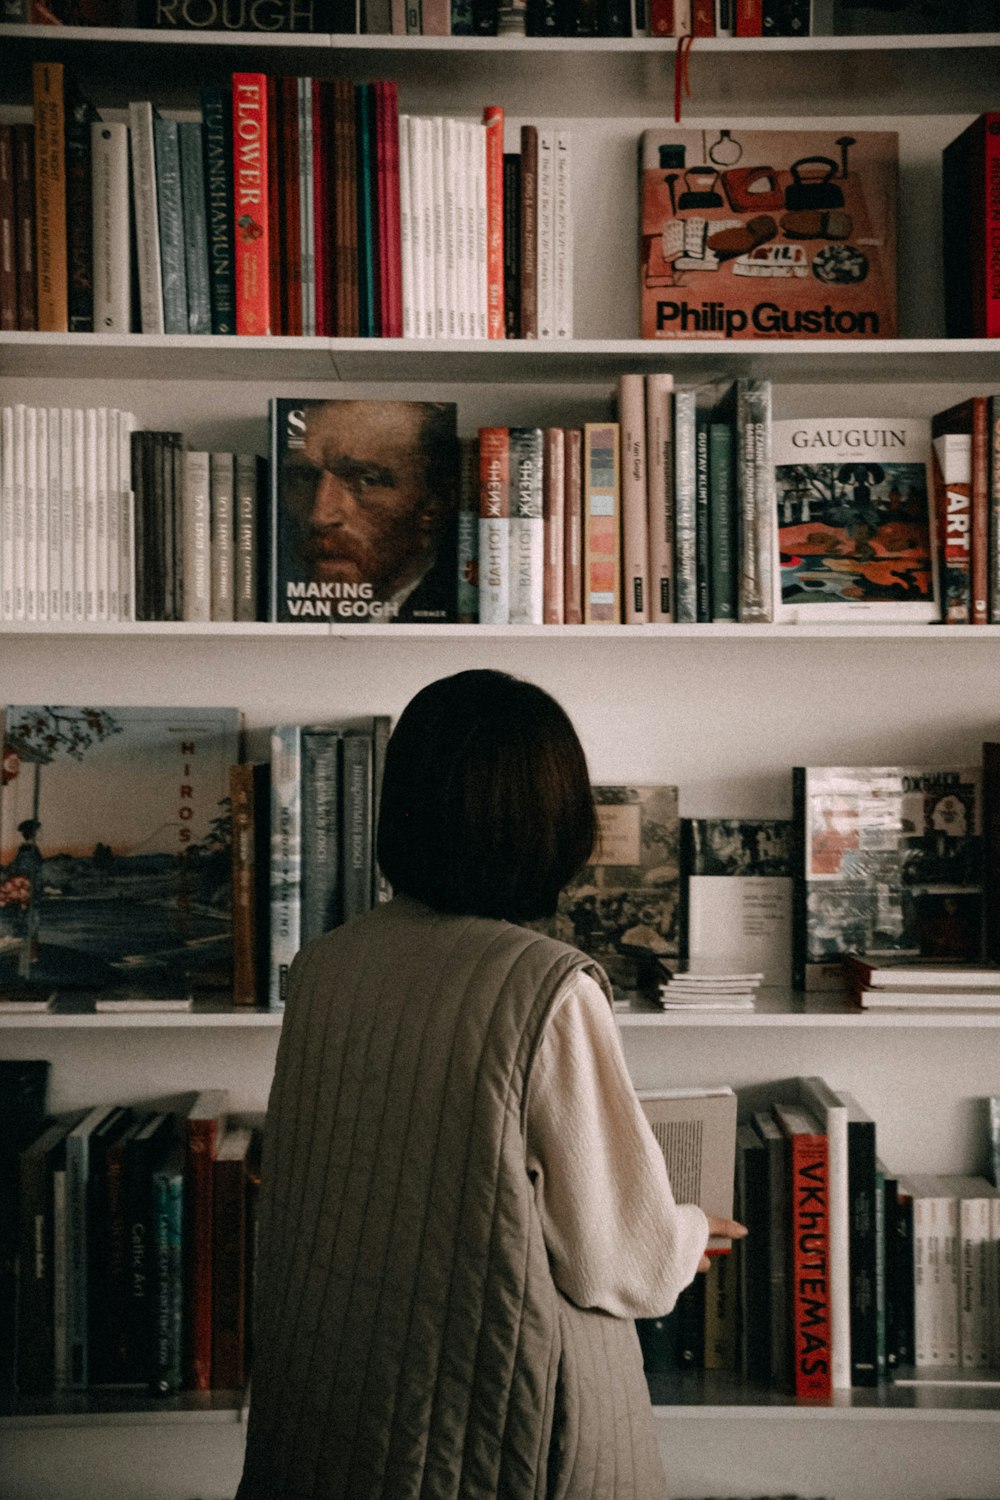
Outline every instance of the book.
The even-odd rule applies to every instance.
[[[736,1095],[728,1086],[668,1090],[638,1090],[638,1096],[644,1114],[663,1155],[674,1198],[678,1204],[696,1203],[711,1217],[733,1218],[733,1190],[737,1144]],[[709,1254],[730,1250],[733,1242],[726,1236],[711,1236],[708,1243]]]
[[[0,121],[0,330],[9,331],[18,329],[17,264],[17,216],[16,209],[13,124]]]
[[[621,450],[623,602],[623,621],[628,624],[644,623],[649,619],[648,607],[650,579],[646,417],[644,377],[636,374],[623,374],[618,381],[618,410]]]
[[[770,1378],[770,1276],[768,1230],[769,1216],[768,1153],[765,1143],[750,1123],[742,1123],[736,1127],[734,1217],[747,1228],[747,1236],[736,1244],[739,1315],[738,1369],[745,1380],[766,1383]]]
[[[251,622],[266,616],[266,604],[262,597],[262,564],[264,553],[261,510],[266,491],[265,461],[253,453],[236,452],[234,458],[233,620]]]
[[[779,1102],[771,1106],[774,1116],[786,1139],[786,1168],[790,1217],[789,1229],[792,1348],[792,1392],[797,1398],[829,1399],[833,1392],[830,1319],[827,1151],[827,1139],[814,1115],[806,1108]]]
[[[237,334],[262,335],[270,332],[268,185],[268,100],[265,74],[252,72],[232,74],[232,112],[234,207],[234,288]]]
[[[213,1215],[214,1159],[225,1130],[229,1101],[226,1089],[209,1089],[198,1092],[181,1116],[181,1137],[184,1150],[184,1256],[185,1382],[191,1390],[211,1389],[213,1311],[212,1307],[214,1226]]]
[[[857,131],[848,141],[831,130],[657,129],[643,131],[640,144],[641,332],[642,338],[892,338],[896,329],[896,208],[899,139],[892,131]]]
[[[209,622],[212,617],[211,479],[211,455],[208,451],[191,449],[184,454],[184,477],[182,507],[182,550],[183,618],[191,622]]]
[[[273,1009],[284,1009],[289,967],[300,945],[301,933],[301,730],[298,725],[272,726],[270,738],[270,924],[270,967],[268,987],[268,1005]]]
[[[0,801],[0,861],[8,876],[26,882],[17,907],[0,907],[0,971],[42,984],[103,990],[152,982],[181,983],[199,988],[230,984],[228,765],[238,758],[240,718],[237,709],[43,706],[14,705],[7,708],[4,749],[8,777]]]
[[[866,1388],[877,1385],[887,1375],[884,1263],[884,1177],[880,1180],[875,1121],[852,1094],[837,1090],[834,1098],[846,1108],[847,1220],[849,1283],[849,1324],[850,1384]]]
[[[984,911],[995,911],[1000,900],[1000,743],[991,740],[984,742],[982,752],[983,784],[983,822],[984,844],[983,874],[984,888]],[[985,923],[984,927],[982,956],[992,965],[1000,965],[1000,934],[995,923]]]
[[[185,1206],[185,1146],[179,1139],[169,1146],[153,1168],[151,1176],[152,1224],[152,1352],[150,1387],[156,1394],[167,1395],[180,1390],[184,1381],[184,1228]]]
[[[128,1140],[138,1131],[140,1121],[131,1108],[123,1108],[111,1128],[93,1132],[90,1145],[90,1171],[87,1202],[89,1325],[89,1384],[116,1383],[127,1374],[125,1309],[126,1263],[124,1192],[124,1163]]]
[[[49,1394],[55,1389],[55,1353],[53,1319],[54,1280],[52,1202],[52,1171],[60,1149],[65,1152],[65,1139],[70,1129],[79,1122],[80,1114],[50,1122],[22,1146],[19,1156],[16,1206],[18,1217],[18,1237],[16,1383],[19,1396]],[[5,1197],[9,1210],[15,1206]]]
[[[673,435],[673,378],[670,374],[652,373],[646,377],[646,413],[648,521],[650,572],[650,620],[656,623],[669,623],[675,618],[675,569],[674,556],[675,522]]]
[[[589,624],[621,623],[621,581],[620,558],[621,519],[620,428],[618,423],[586,422],[583,428],[583,620]]]
[[[721,968],[760,970],[764,985],[787,987],[791,984],[792,828],[788,820],[744,819],[681,819],[681,878],[682,884],[681,955],[692,963],[711,961]]]
[[[212,1308],[211,1389],[243,1391],[247,1376],[246,1343],[249,1285],[248,1268],[248,1161],[251,1145],[251,1130],[245,1126],[227,1129],[217,1148],[212,1164]]]
[[[0,1063],[0,1200],[6,1207],[0,1218],[0,1382],[0,1399],[5,1409],[14,1402],[17,1386],[18,1213],[19,1153],[42,1129],[46,1121],[51,1065],[47,1059],[1,1058]]]
[[[218,334],[236,333],[234,269],[235,235],[233,169],[232,107],[228,89],[219,85],[203,85],[201,92],[204,161],[203,168],[211,313],[211,332]]]
[[[847,981],[857,987],[870,987],[886,992],[887,996],[898,990],[952,990],[963,992],[974,990],[992,991],[1000,988],[1000,967],[928,958],[915,960],[848,952],[841,959]]]
[[[949,1180],[941,1174],[909,1174],[905,1179],[905,1187],[913,1203],[914,1366],[923,1367],[950,1367],[956,1371],[960,1364],[959,1327],[959,1261],[958,1196]]]
[[[510,622],[510,569],[511,551],[510,460],[509,429],[502,427],[480,428],[478,434],[479,482],[478,577],[478,619],[483,624],[505,624]]]
[[[773,479],[771,453],[771,414],[772,390],[770,381],[747,377],[736,380],[733,390],[736,475],[736,556],[738,564],[737,597],[737,615],[741,623],[770,623],[774,614],[773,586],[774,548]]]
[[[43,332],[67,332],[69,328],[66,196],[66,144],[65,71],[62,62],[38,62],[32,64],[32,93],[34,113],[34,164],[37,328]]]
[[[538,304],[538,128],[532,124],[522,124],[520,132],[520,312],[520,337],[526,339],[539,337]]]
[[[977,395],[932,415],[934,499],[940,543],[940,563],[944,579],[942,613],[946,623],[986,624],[989,618],[989,552],[990,472],[988,399]]]
[[[484,107],[486,195],[486,281],[487,335],[491,340],[505,337],[506,315],[504,265],[505,205],[504,182],[504,110],[502,106],[491,105]]]
[[[464,438],[459,440],[460,462],[457,514],[456,563],[457,585],[456,614],[459,623],[477,623],[479,619],[479,438]]]
[[[153,1111],[140,1120],[137,1129],[125,1142],[122,1186],[126,1252],[126,1268],[124,1302],[126,1379],[148,1386],[153,1376],[153,1340],[156,1225],[154,1221],[152,1200],[153,1172],[173,1142],[175,1128],[174,1115],[165,1111]]]
[[[302,757],[302,889],[300,939],[303,944],[329,930],[342,920],[343,904],[341,844],[344,831],[342,805],[342,758],[344,749],[341,729],[332,725],[305,726],[301,733]]]
[[[1000,152],[997,142],[998,113],[989,112],[978,115],[942,152],[941,240],[944,264],[945,323],[947,337],[995,337],[1000,331],[1000,297],[991,268],[1000,245],[996,220],[998,204],[997,163]]]
[[[264,999],[266,970],[259,960],[264,937],[259,928],[269,929],[269,836],[270,790],[264,783],[265,775],[269,776],[269,764],[259,762],[241,762],[230,766],[229,775],[232,835],[233,985],[233,1004],[239,1006],[253,1006]]]
[[[545,544],[543,506],[544,441],[542,429],[535,427],[513,427],[508,429],[510,509],[510,577],[509,622],[513,624],[542,624],[544,615]]]
[[[696,462],[696,427],[697,393],[694,387],[683,386],[675,388],[673,395],[674,427],[674,562],[675,618],[678,623],[696,623],[699,617],[698,554],[699,526]]]
[[[177,119],[163,117],[154,111],[153,126],[158,222],[160,241],[160,260],[164,314],[164,333],[183,333],[189,332],[186,260],[186,229],[183,212],[180,154]]]
[[[565,462],[564,517],[564,624],[579,624],[583,622],[583,434],[580,428],[565,428],[564,433]]]
[[[677,787],[662,785],[598,785],[593,788],[598,820],[598,843],[589,863],[560,893],[557,914],[546,927],[551,934],[582,949],[601,964],[614,984],[631,990],[660,958],[678,953],[679,851],[680,834]]]
[[[178,146],[180,162],[181,193],[187,303],[187,332],[194,334],[212,333],[210,273],[204,158],[203,125],[201,121],[178,122]]]
[[[118,1106],[99,1105],[88,1111],[68,1133],[66,1139],[66,1200],[68,1260],[67,1278],[68,1382],[73,1389],[85,1389],[90,1381],[91,1284],[93,1276],[90,1243],[91,1146],[127,1123],[125,1110]]]
[[[128,117],[139,297],[139,331],[148,334],[165,333],[164,308],[154,132],[154,124],[157,113],[149,100],[130,101],[128,108]]]
[[[850,1154],[848,1101],[817,1074],[797,1079],[798,1101],[812,1113],[825,1135],[827,1194],[827,1282],[830,1378],[833,1389],[846,1389],[855,1383],[853,1366],[850,1240],[851,1198],[849,1174]]]
[[[209,517],[211,592],[211,618],[216,621],[230,621],[234,620],[235,476],[234,454],[230,452],[212,452],[209,456],[210,483],[209,490]]]
[[[126,333],[131,330],[131,256],[129,168],[129,132],[127,123],[98,120],[91,123],[92,240],[93,244],[93,318],[95,331]]]
[[[966,960],[978,958],[982,912],[981,768],[918,766],[795,767],[792,784],[796,858],[793,894],[793,981],[796,988],[846,989],[846,978],[840,961],[842,954],[859,950],[878,956]]]
[[[788,1227],[789,1219],[788,1184],[784,1133],[768,1109],[757,1109],[752,1112],[752,1125],[766,1148],[767,1212],[766,1226],[769,1318],[767,1344],[769,1378],[774,1389],[783,1390],[789,1386],[791,1375],[791,1326]]]
[[[16,260],[17,284],[17,322],[19,330],[28,331],[37,329],[37,264],[36,241],[35,154],[35,124],[22,122],[13,124]]]
[[[271,618],[278,621],[329,619],[338,622],[447,621],[455,618],[458,455],[455,403],[441,402],[352,401],[283,397],[270,402],[271,458]]]
[[[957,1011],[1000,1010],[1000,985],[994,990],[948,988],[937,990],[918,989],[914,990],[863,988],[853,992],[852,999],[864,1009],[888,1011],[897,1010]]]
[[[64,124],[66,255],[68,324],[70,332],[94,332],[94,266],[92,154],[91,123],[99,117],[96,109],[72,76],[65,78]]]
[[[776,513],[775,618],[780,621],[876,619],[918,622],[936,621],[940,611],[933,543],[930,425],[925,419],[882,417],[849,420],[803,419],[773,421],[771,431]]]
[[[374,854],[373,792],[374,780],[374,743],[372,730],[352,727],[344,730],[342,772],[343,783],[342,802],[343,833],[340,843],[340,879],[343,921],[347,921],[371,909],[373,902]]]
[[[550,426],[543,430],[543,537],[544,559],[543,586],[543,619],[545,624],[561,624],[565,621],[566,532],[566,434],[563,428]]]

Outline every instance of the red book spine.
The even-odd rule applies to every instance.
[[[716,35],[715,18],[715,0],[693,0],[692,11],[692,34],[696,37],[712,37]]]
[[[483,117],[486,133],[487,319],[487,336],[492,339],[503,339],[505,334],[503,244],[503,175],[504,109],[499,106],[486,106]]]
[[[649,17],[650,35],[658,37],[672,37],[674,33],[675,9],[674,0],[649,0]]]
[[[792,1293],[794,1392],[797,1397],[828,1398],[832,1395],[828,1261],[829,1254],[827,1144],[825,1134],[802,1133],[790,1135],[793,1288]]]
[[[735,35],[742,37],[758,37],[762,35],[763,19],[763,11],[762,0],[735,0],[736,5],[735,18]]]
[[[188,1207],[185,1215],[188,1228],[188,1277],[187,1290],[188,1338],[187,1385],[192,1390],[211,1389],[212,1357],[213,1159],[216,1146],[217,1123],[215,1119],[188,1119],[187,1135],[185,1185]]]
[[[331,96],[325,81],[313,77],[311,84],[313,158],[312,162],[314,205],[315,307],[317,337],[330,337],[333,333],[331,303],[332,291],[331,276],[332,222],[330,203],[330,126]]]
[[[385,167],[386,213],[385,236],[380,242],[383,254],[382,259],[387,263],[386,288],[388,303],[388,317],[383,303],[386,337],[402,337],[403,331],[401,234],[398,85],[394,80],[384,82],[385,128]]]
[[[22,123],[14,125],[14,163],[16,218],[16,248],[18,315],[17,327],[21,331],[34,331],[37,325],[36,307],[35,203],[34,180],[34,124]]]
[[[238,335],[264,335],[271,331],[268,215],[267,106],[267,79],[263,73],[235,73],[232,78],[234,169],[236,326]]]
[[[268,223],[270,331],[276,335],[285,331],[282,313],[282,291],[285,280],[282,251],[280,188],[280,164],[281,148],[279,132],[280,113],[278,95],[278,78],[267,76],[267,166],[267,213]]]
[[[14,186],[14,147],[13,126],[0,122],[0,328],[13,331],[17,329],[16,217]]]
[[[280,146],[280,220],[282,227],[282,251],[284,274],[282,306],[283,332],[296,337],[302,335],[302,254],[300,213],[298,91],[298,81],[294,75],[280,78],[278,86],[280,118],[279,134]]]
[[[981,154],[977,147],[975,159],[981,172],[980,182],[973,189],[972,234],[980,233],[983,239],[980,246],[973,245],[974,264],[979,268],[973,279],[973,330],[978,337],[1000,338],[1000,113],[990,113],[977,120],[977,131],[982,144]]]
[[[971,618],[973,624],[986,624],[989,620],[989,528],[990,470],[988,397],[975,396],[971,398],[972,418],[971,449],[971,559]]]
[[[582,429],[570,428],[565,430],[564,495],[564,573],[565,583],[564,606],[564,624],[581,624],[583,620],[582,594],[583,590],[582,560],[583,556],[583,460]]]

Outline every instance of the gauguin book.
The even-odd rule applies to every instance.
[[[228,987],[231,983],[231,842],[228,769],[240,756],[241,717],[235,708],[8,706],[4,714],[3,785],[0,795],[0,978],[35,986],[77,987],[110,994],[161,995],[168,990]]]
[[[771,425],[776,517],[775,618],[780,621],[833,621],[863,618],[916,623],[937,621],[941,616],[932,522],[931,429],[926,418],[869,417],[778,420]]]

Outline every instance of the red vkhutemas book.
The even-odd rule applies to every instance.
[[[775,1104],[771,1109],[787,1140],[787,1173],[791,1244],[792,1390],[796,1397],[829,1398],[832,1394],[832,1374],[829,1287],[829,1197],[826,1135],[811,1112],[798,1106]]]
[[[696,130],[656,128],[643,132],[640,151],[641,237],[640,249],[641,331],[643,338],[890,338],[896,335],[896,207],[899,138],[892,132],[817,130],[793,131],[710,128]]]

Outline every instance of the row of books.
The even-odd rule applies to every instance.
[[[173,1108],[109,1104],[52,1116],[45,1105],[49,1063],[0,1061],[0,1075],[11,1088],[32,1071],[36,1109],[20,1113],[15,1133],[4,1142],[1,1221],[16,1272],[2,1284],[0,1318],[17,1336],[5,1349],[4,1394],[27,1398],[113,1385],[164,1396],[183,1390],[243,1390],[247,1379],[256,1192],[259,1181],[260,1131],[231,1118],[225,1089],[211,1089],[179,1098]]]
[[[135,26],[172,30],[201,29],[383,35],[674,36],[766,36],[988,31],[995,18],[987,0],[814,0],[633,0],[629,6],[606,0],[295,0],[273,0],[265,7],[239,0],[153,0],[92,0],[85,8],[72,0],[4,0],[4,20],[32,24]]]
[[[876,1121],[851,1093],[834,1089],[821,1077],[812,1075],[774,1086],[770,1103],[750,1108],[735,1132],[734,1214],[750,1231],[728,1254],[713,1256],[709,1272],[686,1288],[670,1316],[638,1322],[647,1372],[660,1373],[697,1368],[733,1370],[747,1381],[810,1399],[827,1399],[838,1389],[875,1386],[885,1379],[980,1376],[1000,1366],[1000,1284],[996,1274],[1000,1244],[1000,1190],[985,1175],[899,1174],[886,1167],[879,1157]]]
[[[435,338],[568,337],[573,333],[569,131],[522,125],[518,150],[504,151],[504,109],[488,106],[482,120],[400,114],[396,82],[234,74],[229,87],[205,86],[198,118],[165,116],[148,100],[131,102],[125,118],[99,115],[60,62],[34,65],[34,120],[0,124],[0,220],[8,255],[0,272],[0,326],[11,329],[192,334],[225,333]],[[138,279],[138,306],[133,306],[133,251]]]

